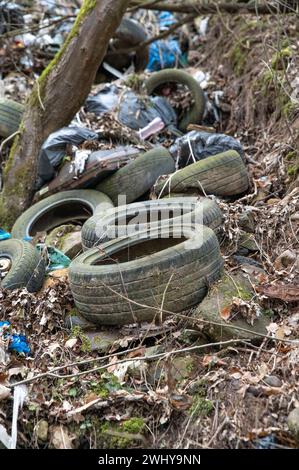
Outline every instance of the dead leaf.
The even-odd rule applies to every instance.
[[[65,342],[65,347],[70,349],[75,348],[73,347],[77,344],[78,340],[77,338],[71,338]]]
[[[50,432],[50,441],[52,445],[55,449],[71,449],[73,448],[72,441],[74,440],[74,436],[69,433],[68,429],[64,426],[51,426],[49,430]]]
[[[229,306],[227,306],[223,308],[220,312],[220,316],[223,320],[228,321],[230,317],[231,313],[231,305]]]
[[[188,395],[184,395],[172,394],[170,397],[170,403],[173,408],[177,410],[185,410],[189,408],[192,404],[192,397]]]
[[[0,400],[2,400],[8,398],[11,394],[10,388],[9,388],[5,386],[0,384]]]
[[[207,367],[208,366],[212,366],[216,365],[223,366],[227,366],[227,363],[223,360],[219,358],[215,355],[205,355],[203,358],[202,362],[203,366]]]
[[[261,294],[267,296],[265,297],[273,298],[286,301],[287,302],[292,302],[299,301],[299,284],[276,284],[274,285],[262,285],[256,286],[256,290]]]

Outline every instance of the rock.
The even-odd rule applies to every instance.
[[[236,254],[239,255],[244,255],[242,256],[249,254],[249,252],[254,252],[259,250],[259,249],[255,241],[254,236],[253,234],[245,232],[246,231],[241,231],[240,237],[238,243],[238,248]]]
[[[245,209],[240,216],[239,221],[239,225],[244,231],[254,233],[256,225],[254,217],[254,210],[255,209],[250,206],[246,206]]]
[[[87,320],[82,316],[80,314],[77,310],[78,309],[74,309],[69,312],[65,319],[65,324],[68,329],[71,329],[77,326],[78,326],[83,330],[92,329],[96,329],[95,325]]]
[[[48,422],[44,420],[40,420],[36,425],[35,428],[35,432],[37,436],[38,440],[40,440],[46,442],[48,439],[48,431],[49,427]]]
[[[264,382],[271,387],[276,387],[280,388],[282,386],[282,382],[277,376],[269,375],[271,376],[267,376],[264,378]]]
[[[69,224],[67,225],[62,225],[56,228],[49,233],[45,240],[46,245],[54,247],[61,251],[67,256],[72,259],[82,250],[81,235],[81,227]]]
[[[193,313],[191,318],[197,318],[217,323],[217,325],[213,324],[203,324],[203,332],[214,341],[234,339],[241,339],[245,338],[254,339],[262,339],[257,333],[266,335],[268,333],[266,328],[271,320],[262,314],[254,320],[253,327],[243,318],[239,315],[235,316],[232,320],[228,321],[221,317],[220,314],[230,307],[234,297],[249,302],[253,297],[254,293],[251,284],[242,272],[237,273],[223,276],[222,280],[215,284],[206,297]],[[244,328],[248,331],[236,330],[234,327]]]
[[[81,233],[80,231],[75,231],[75,232],[65,235],[59,244],[58,249],[59,249],[67,256],[71,259],[75,258],[82,250]]]
[[[102,331],[85,331],[85,335],[88,339],[90,341],[91,351],[95,351],[104,352],[108,351],[110,349],[114,342],[120,339],[120,335],[118,331],[116,330],[104,330]]]
[[[176,381],[176,382],[180,382],[185,379],[192,375],[192,371],[195,371],[196,366],[199,362],[198,356],[194,355],[185,355],[183,356],[175,356],[171,362],[172,366],[171,375],[172,379]]]
[[[288,426],[290,431],[296,438],[297,439],[299,439],[299,406],[291,411],[287,419]]]

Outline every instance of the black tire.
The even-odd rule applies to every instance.
[[[13,237],[20,239],[36,235],[39,232],[47,232],[61,225],[73,222],[80,223],[84,222],[98,210],[113,207],[113,204],[109,197],[102,193],[94,190],[72,190],[58,193],[38,202],[28,209],[18,218],[13,227],[11,232]]]
[[[141,49],[137,49],[137,46],[148,38],[145,29],[137,22],[128,18],[123,18],[120,24],[109,43],[108,50],[103,61],[123,73],[133,62],[136,73],[143,71],[147,66],[149,58],[149,47],[144,47]],[[97,73],[96,79],[96,83],[100,83],[107,82],[111,77],[110,73],[101,65]],[[136,51],[124,54],[122,53],[117,53],[117,50],[134,47],[136,46]]]
[[[28,242],[11,238],[10,240],[0,242],[0,258],[2,257],[9,258],[11,262],[11,267],[8,273],[1,282],[1,287],[7,289],[27,288],[28,292],[37,292],[42,287],[45,276],[46,266],[45,260],[42,257],[36,248]]]
[[[207,198],[200,199],[195,198],[175,198],[140,202],[105,210],[104,212],[98,213],[86,221],[82,228],[81,234],[83,249],[88,249],[114,238],[122,236],[136,233],[136,230],[142,231],[155,224],[171,224],[179,222],[199,223],[207,226],[217,231],[221,225],[223,220],[222,213],[217,204],[213,201]],[[132,222],[128,224],[128,219]]]
[[[126,203],[130,203],[133,202],[148,191],[152,187],[158,176],[169,173],[174,171],[175,167],[175,163],[168,150],[162,147],[157,147],[144,153],[128,164],[98,184],[96,189],[108,195],[116,206],[117,204],[119,195],[126,195]]]
[[[227,197],[239,195],[248,191],[249,182],[247,170],[241,157],[235,150],[230,150],[214,156],[208,157],[205,159],[192,164],[176,172],[169,180],[169,184],[165,185],[165,181],[158,182],[154,189],[156,194],[161,194],[164,185],[163,194],[167,195],[171,190],[171,193],[178,193],[196,190],[201,194],[203,189],[206,194],[211,194],[221,197]]]
[[[17,131],[21,122],[24,109],[24,106],[12,100],[6,99],[0,99],[0,136],[6,138],[8,137]]]
[[[127,18],[123,18],[119,26],[114,34],[112,42],[112,46],[114,50],[128,48],[136,46],[143,42],[147,40],[147,35],[145,29],[137,21]],[[148,47],[144,47],[144,48],[136,50],[134,58],[135,72],[139,72],[144,70],[147,65],[149,57],[149,51]],[[124,60],[127,61],[127,60],[124,54],[116,55],[112,57],[114,58],[109,58],[109,50],[108,55],[104,60],[108,62],[111,65],[115,67],[115,61],[120,63]],[[123,66],[126,67],[127,63]]]
[[[163,309],[176,313],[199,303],[205,295],[210,284],[220,276],[223,264],[217,239],[214,233],[210,228],[199,225],[186,225],[178,224],[169,229],[161,226],[129,237],[119,238],[101,245],[101,250],[94,248],[85,252],[73,260],[69,268],[69,277],[71,290],[77,307],[80,312],[85,318],[94,323],[101,324],[118,325],[144,321],[151,321],[160,315],[159,309],[163,303]],[[136,250],[136,259],[127,262],[128,248]],[[119,262],[108,262],[115,254],[119,254]],[[173,239],[177,236],[182,236],[183,229],[184,242]],[[158,244],[159,251],[148,243]],[[151,253],[143,256],[144,250]],[[173,236],[168,240],[169,233]]]
[[[176,82],[187,86],[192,95],[194,103],[186,113],[184,114],[179,123],[179,128],[182,132],[186,132],[189,124],[197,124],[201,123],[204,114],[205,106],[205,98],[204,93],[199,84],[192,76],[183,70],[169,69],[165,69],[154,73],[146,80],[145,85],[147,92],[149,95],[153,94],[158,87],[169,82]]]

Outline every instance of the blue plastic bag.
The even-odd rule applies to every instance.
[[[28,344],[25,336],[23,335],[10,334],[8,331],[5,331],[3,335],[3,336],[5,340],[9,339],[9,343],[8,350],[10,351],[14,351],[21,354],[22,353],[26,355],[30,354],[30,348]],[[0,335],[2,332],[3,327],[8,327],[10,326],[10,322],[6,321],[0,321]]]
[[[160,31],[167,29],[171,26],[175,24],[176,22],[175,16],[171,13],[167,11],[162,11],[164,12],[159,13],[157,18],[159,23]]]
[[[149,61],[147,67],[147,71],[151,72],[160,70],[166,68],[172,68],[179,65],[184,65],[184,61],[182,59],[183,55],[178,41],[174,39],[167,40],[159,40],[151,44],[149,48]]]
[[[11,235],[7,232],[4,230],[0,228],[0,241],[3,240],[5,240],[11,238]]]

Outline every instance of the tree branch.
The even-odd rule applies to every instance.
[[[274,14],[283,12],[286,13],[296,13],[295,9],[285,3],[277,1],[275,6],[264,3],[258,3],[254,2],[246,3],[227,3],[223,2],[219,3],[213,2],[209,2],[209,4],[203,4],[201,1],[197,0],[182,2],[176,2],[176,3],[163,1],[156,3],[154,1],[150,3],[147,1],[133,0],[130,6],[137,8],[143,8],[149,10],[167,11],[181,13],[211,14],[215,14],[219,11],[224,13],[235,14]]]

